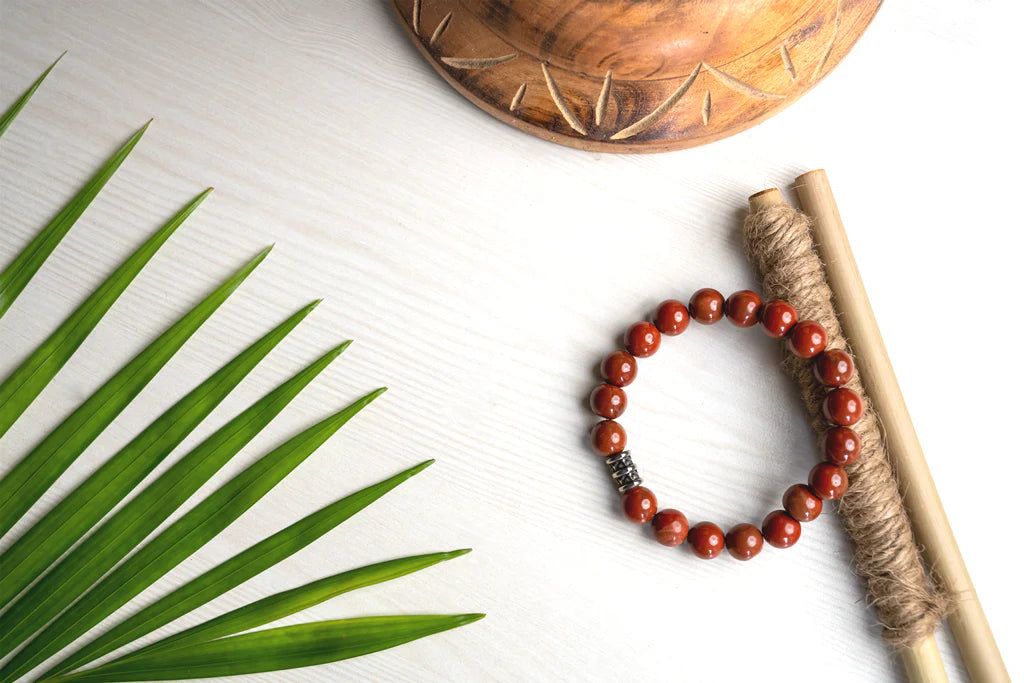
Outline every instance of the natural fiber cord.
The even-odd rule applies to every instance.
[[[945,613],[948,599],[929,579],[920,558],[893,471],[888,460],[880,424],[863,389],[859,376],[855,374],[848,386],[865,397],[866,407],[862,420],[853,427],[862,440],[861,457],[847,468],[850,487],[837,508],[854,546],[854,561],[857,572],[863,577],[883,628],[884,639],[896,647],[909,646],[932,634]],[[787,206],[770,206],[748,216],[744,226],[744,242],[748,259],[763,283],[765,299],[787,299],[803,318],[817,320],[827,331],[831,347],[849,351],[811,235],[809,217]],[[796,382],[816,432],[821,436],[829,427],[821,409],[826,390],[814,377],[809,363],[788,353],[782,363],[784,369]]]

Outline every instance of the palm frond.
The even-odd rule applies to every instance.
[[[128,258],[32,353],[0,384],[0,438],[5,433],[70,358],[114,302],[156,252],[194,210],[208,194],[209,189],[198,196],[148,239]],[[15,260],[7,270],[11,270],[25,254],[33,249],[34,241]],[[0,525],[0,537],[10,528]],[[5,500],[0,495],[0,505]]]
[[[345,342],[321,356],[224,424],[116,510],[119,506],[315,306],[316,301],[291,315],[192,390],[116,452],[0,555],[0,658],[8,658],[0,673],[0,683],[13,681],[90,630],[211,540],[259,500],[383,390],[372,392],[271,450],[140,547],[147,538],[282,411],[288,403],[351,343]],[[94,668],[73,672],[204,604],[293,555],[434,462],[429,460],[334,502],[258,542],[143,608],[92,639],[43,675],[49,680],[148,680],[237,674],[308,666],[367,654],[478,620],[479,614],[387,616],[319,622],[243,633],[357,588],[383,582],[470,552],[465,550],[402,558],[344,572],[263,598]],[[0,536],[5,535],[155,376],[267,255],[268,248],[255,257],[120,369],[0,479]],[[0,440],[68,361],[135,277],[207,195],[210,189],[196,197],[142,244],[0,383]],[[148,122],[108,159],[75,196],[0,272],[0,318],[11,305],[141,139]],[[0,118],[1,137],[53,68],[55,61]]]
[[[245,674],[304,667],[342,660],[375,652],[468,624],[483,618],[483,614],[380,616],[317,622],[281,627],[214,640],[185,649],[163,652],[124,661],[96,673],[88,671],[61,677],[60,681],[138,681],[171,680]]]
[[[85,595],[48,625],[34,638],[22,647],[0,672],[0,680],[12,680],[57,652],[122,606],[207,543],[257,502],[349,420],[385,390],[379,389],[363,397],[344,409],[297,435],[258,460],[218,489],[146,544],[89,590]]]
[[[0,656],[5,656],[75,600],[90,586],[138,545],[275,417],[301,390],[351,343],[346,342],[328,352],[229,422],[176,463],[100,526],[0,615]]]
[[[49,223],[15,258],[0,274],[0,318],[4,314],[66,234],[118,169],[141,138],[148,127],[149,122],[132,135],[126,143],[108,159],[88,182],[61,210]],[[0,436],[7,429],[0,424]]]
[[[187,613],[246,581],[305,547],[402,483],[425,469],[435,461],[428,460],[385,480],[338,500],[239,553],[158,600],[116,626],[59,664],[55,670],[66,671],[89,662],[162,626]]]
[[[337,574],[285,591],[280,592],[248,604],[127,654],[111,663],[163,651],[180,649],[211,640],[253,629],[306,609],[353,590],[385,582],[470,553],[470,548],[452,551],[407,557],[373,564]],[[66,666],[64,662],[46,675],[51,675],[72,669],[81,664],[72,663]],[[83,661],[92,661],[107,652],[86,653],[83,648]]]
[[[184,440],[260,361],[316,307],[318,300],[299,310],[242,352],[161,415],[68,495],[25,533],[4,553],[0,568],[0,607],[19,593],[108,513]]]
[[[268,247],[252,259],[224,282],[125,365],[87,399],[17,464],[0,482],[0,535],[5,534],[52,484],[138,394],[197,330],[244,281],[270,252]],[[20,402],[22,393],[33,394],[31,386],[35,378],[28,378],[12,399]]]

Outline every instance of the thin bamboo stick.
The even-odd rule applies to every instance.
[[[856,358],[861,379],[885,430],[887,452],[895,471],[917,541],[922,547],[925,560],[951,594],[955,604],[949,620],[960,651],[972,680],[978,683],[1006,682],[1010,680],[946,516],[897,381],[855,261],[825,172],[817,169],[796,178],[796,189],[803,211],[812,218],[816,246],[824,265],[837,310],[841,312],[842,326]]]
[[[934,635],[930,635],[914,645],[900,649],[899,653],[910,683],[946,683],[948,679]],[[772,188],[753,195],[749,198],[749,206],[752,213],[764,208],[787,204],[778,189]],[[842,317],[843,332],[849,339],[849,332],[846,327],[848,319],[844,313]],[[858,365],[863,381],[864,377],[864,365],[858,355]],[[869,395],[877,409],[877,402],[869,390]]]
[[[934,635],[930,635],[916,643],[899,650],[901,660],[910,683],[948,683],[948,677],[938,647],[937,641]]]

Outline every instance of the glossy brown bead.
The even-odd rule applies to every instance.
[[[848,383],[853,376],[854,366],[852,357],[840,349],[831,349],[821,353],[814,359],[813,372],[818,381],[824,385],[831,387],[839,387]]]
[[[597,415],[609,419],[619,418],[625,411],[627,404],[627,398],[625,392],[619,387],[607,383],[596,386],[590,396],[590,409]]]
[[[759,554],[763,547],[763,537],[760,531],[754,526],[750,524],[738,524],[731,529],[726,536],[725,542],[730,555],[739,560],[746,561]]]
[[[689,529],[688,540],[695,555],[703,559],[713,559],[721,553],[725,544],[725,536],[721,529],[716,525],[710,522],[700,522]]]
[[[788,488],[783,496],[782,502],[786,512],[797,521],[804,522],[812,521],[820,515],[823,505],[822,501],[806,485],[796,484]]]
[[[689,326],[690,316],[686,304],[677,300],[666,300],[659,305],[654,316],[654,324],[663,335],[674,336],[681,334]]]
[[[670,546],[677,546],[686,541],[689,529],[688,520],[682,512],[674,509],[666,509],[658,512],[652,519],[652,526],[656,540],[663,545]]]
[[[612,420],[606,420],[596,424],[592,429],[590,435],[591,445],[595,453],[604,456],[608,456],[619,452],[625,449],[626,441],[626,433],[620,424]]]
[[[601,366],[601,376],[609,383],[619,387],[627,386],[634,381],[637,371],[636,358],[626,351],[615,351],[605,358]]]
[[[639,486],[625,492],[622,496],[622,507],[627,518],[633,522],[642,524],[650,520],[657,512],[657,500],[652,491],[645,487]]]
[[[855,431],[848,427],[842,426],[837,426],[829,429],[826,433],[823,446],[824,456],[830,463],[839,466],[845,466],[854,462],[859,458],[861,446],[860,438]]]
[[[823,411],[826,418],[837,425],[844,426],[850,426],[858,422],[863,414],[863,402],[859,394],[848,388],[841,387],[832,390],[826,396],[823,403]]]
[[[661,335],[656,326],[649,322],[644,321],[633,324],[626,333],[624,341],[626,348],[633,356],[644,358],[652,355],[660,348]]]
[[[815,495],[824,500],[835,500],[841,498],[848,489],[848,478],[844,469],[830,463],[819,463],[810,472],[808,483],[809,487]]]
[[[696,291],[692,296],[689,303],[689,312],[692,319],[700,324],[709,325],[721,320],[724,310],[724,296],[716,290],[711,288],[703,288]]]
[[[743,290],[731,294],[725,302],[725,316],[734,324],[743,328],[747,328],[757,324],[759,311],[762,305],[761,297],[751,290]]]
[[[775,548],[788,548],[797,542],[801,534],[801,524],[783,510],[775,510],[766,516],[762,525],[762,533],[765,540]]]
[[[760,317],[762,325],[762,330],[772,338],[781,339],[785,337],[789,331],[798,321],[798,315],[796,309],[786,301],[780,300],[774,300],[763,305],[760,312]]]
[[[812,321],[801,321],[794,324],[787,337],[788,346],[793,353],[801,358],[810,359],[822,352],[827,344],[827,333],[819,323]]]

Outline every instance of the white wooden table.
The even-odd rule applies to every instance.
[[[153,336],[254,251],[276,241],[271,257],[45,498],[45,508],[163,409],[288,312],[321,295],[327,300],[179,450],[189,447],[327,346],[351,336],[357,343],[198,495],[204,495],[282,439],[378,385],[391,390],[215,541],[131,603],[135,608],[323,504],[429,457],[437,464],[296,556],[161,632],[166,633],[262,596],[339,570],[416,552],[473,547],[468,557],[325,603],[286,622],[385,613],[485,611],[483,622],[360,659],[251,680],[561,680],[652,681],[785,680],[876,681],[902,678],[851,568],[851,549],[831,509],[788,552],[766,551],[752,563],[696,561],[688,552],[663,548],[621,518],[604,467],[583,445],[591,419],[583,405],[597,362],[625,327],[661,299],[713,285],[726,292],[756,284],[740,249],[739,228],[748,195],[818,166],[828,168],[873,303],[944,502],[1011,673],[1024,675],[1019,494],[1024,472],[1021,438],[1021,272],[1019,54],[1010,55],[1022,14],[1012,2],[888,2],[850,57],[823,84],[781,115],[737,137],[690,151],[638,157],[581,153],[545,143],[493,121],[446,86],[412,47],[385,0],[209,2],[0,2],[0,99],[5,108],[63,49],[69,53],[5,137],[0,152],[0,263],[6,263],[121,141],[150,117],[157,118],[141,144],[0,324],[0,375],[12,369],[141,238],[207,184],[218,189],[144,271],[70,363],[1,444],[4,470]],[[624,420],[641,470],[664,504],[725,525],[761,518],[817,457],[793,388],[774,366],[777,350],[767,338],[723,326],[689,332],[643,366]],[[967,678],[946,632],[939,641],[952,680]]]

